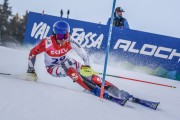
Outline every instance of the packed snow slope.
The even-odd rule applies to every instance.
[[[106,73],[139,79],[154,82],[166,84],[175,86],[178,88],[171,88],[148,84],[125,80],[117,78],[109,77],[105,78],[119,87],[119,88],[127,91],[137,97],[158,102],[161,102],[157,110],[153,110],[131,102],[127,102],[127,104],[123,107],[115,103],[105,100],[101,101],[98,97],[92,95],[86,92],[77,84],[72,82],[72,81],[69,77],[57,78],[51,76],[46,72],[43,59],[43,54],[40,54],[37,58],[36,64],[35,68],[38,76],[38,82],[21,80],[16,78],[6,77],[0,76],[0,120],[121,120],[180,120],[180,93],[180,82],[147,75],[134,72],[126,71],[119,68],[115,68],[109,65]],[[26,73],[27,67],[27,60],[29,51],[25,50],[20,50],[2,47],[0,47],[0,72],[9,73],[16,75],[21,75]],[[98,64],[92,64],[93,69],[99,72],[103,72],[103,66]]]

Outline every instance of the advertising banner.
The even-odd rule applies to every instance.
[[[139,67],[149,71],[149,74],[172,79],[180,80],[180,74],[179,76],[180,70],[180,39],[172,37],[145,32],[129,29],[122,29],[117,27],[113,27],[112,37],[110,49],[110,55],[118,59],[122,62],[130,64],[130,66]],[[39,13],[29,12],[28,19],[24,41],[24,45],[36,45],[42,39],[52,34],[52,27],[55,22],[59,20],[63,20],[69,23],[71,27],[71,38],[73,39],[88,50],[90,54],[101,52],[105,54],[106,45],[107,43],[109,26],[82,21],[64,18]]]

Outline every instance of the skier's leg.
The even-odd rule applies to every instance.
[[[94,88],[91,88],[94,86],[90,87],[92,86],[89,86],[89,84],[86,84],[83,80],[79,74],[75,69],[71,67],[72,68],[68,68],[66,72],[66,73],[73,81],[78,83],[78,84],[84,88],[89,91],[92,91],[90,90]]]
[[[95,84],[94,82],[90,81],[87,77],[81,76],[80,75],[74,68],[68,68],[67,73],[68,76],[73,79],[73,81],[77,82],[78,84],[87,90],[88,90],[92,93],[97,96],[100,96],[100,91],[101,91],[100,87]],[[111,99],[114,97],[110,96],[105,90],[103,97],[104,96],[105,99]]]
[[[76,70],[72,67],[68,68],[65,66],[55,65],[57,66],[47,67],[48,72],[52,75],[55,76],[60,76],[60,72],[61,74],[64,73],[66,70],[66,74],[64,75],[68,75],[73,81],[77,83],[84,88],[94,94],[94,95],[99,97],[100,95],[101,88],[93,82],[86,77],[82,76],[80,76],[80,75],[77,70]],[[117,102],[117,103],[122,105],[122,107],[125,103],[125,101],[122,102],[122,100],[114,98],[113,96],[109,95],[107,91],[105,90],[104,94],[103,95],[105,99]],[[58,71],[61,69],[59,68],[64,68],[60,70],[62,70],[63,71]]]
[[[102,82],[102,78],[96,75],[92,75],[92,79],[91,77],[92,82],[93,82],[100,87],[101,87]],[[108,88],[115,85],[113,85],[113,84],[105,80],[105,86],[104,84],[106,90]]]
[[[46,67],[48,73],[53,76],[56,77],[66,77],[67,76],[65,71],[62,67],[61,65],[53,65],[55,66],[50,66]]]
[[[72,80],[76,82],[80,85],[87,90],[91,91],[91,90],[95,88],[96,85],[100,87],[101,87],[102,80],[103,79],[96,75],[94,75],[89,78],[83,76],[80,76],[79,72],[81,67],[82,67],[82,64],[81,64],[75,60],[71,58],[68,58],[63,64],[59,65],[52,66],[48,67],[47,68],[48,73],[49,73],[53,76],[58,77],[62,77],[69,76]],[[105,90],[110,94],[115,97],[123,98],[127,98],[127,96],[130,95],[126,92],[122,90],[119,90],[116,86],[111,83],[107,81],[105,81]],[[90,80],[91,84],[89,82]],[[83,79],[81,78],[83,77]]]
[[[131,97],[133,96],[131,95],[127,92],[123,90],[118,90],[120,89],[116,87],[116,86],[109,82],[105,80],[105,90],[111,95],[115,97],[117,97],[123,99],[127,99]],[[101,87],[102,82],[102,78],[96,75],[93,75],[92,77],[92,81],[100,87]]]
[[[48,73],[53,76],[56,77],[66,77],[67,76],[66,72],[68,68],[72,67],[73,68],[77,71],[79,72],[82,65],[83,64],[81,64],[75,60],[71,58],[67,58],[67,59],[64,63],[57,65],[47,66],[46,68]]]

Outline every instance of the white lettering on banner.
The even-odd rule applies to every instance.
[[[171,48],[159,47],[158,48],[155,54],[154,55],[154,56],[167,59],[168,57],[168,55],[160,54],[161,51],[165,51],[171,53],[172,49]]]
[[[86,47],[88,48],[95,47],[99,49],[100,49],[102,42],[102,41],[104,37],[104,36],[102,33],[98,38],[96,33],[93,34],[92,32],[86,33],[85,33],[83,28],[73,28],[73,31],[71,36],[72,38],[73,39],[78,42],[78,44],[82,45],[82,47]],[[97,39],[94,38],[97,37]]]
[[[180,57],[180,53],[175,52],[178,50],[174,49],[173,50],[170,55],[168,59],[172,59],[174,56],[179,57]],[[177,61],[180,62],[180,59]]]
[[[137,42],[132,42],[132,43],[129,49],[130,52],[139,53],[139,50],[135,49],[134,48],[134,47],[136,43]]]
[[[41,23],[37,25],[37,23],[34,23],[31,33],[31,37],[33,37],[38,29],[43,25],[43,22],[39,22]]]
[[[40,39],[42,39],[46,37],[49,31],[50,27],[50,25],[49,27],[46,23],[40,22],[39,24],[35,23],[34,23],[31,33],[31,37],[34,37],[36,40],[40,35]]]
[[[123,49],[123,51],[129,51],[127,52],[137,53],[145,55],[152,56],[160,58],[172,60],[174,57],[178,57],[179,58],[178,63],[180,63],[180,53],[178,53],[176,49],[169,48],[163,47],[159,47],[155,45],[147,44],[143,44],[143,46],[138,50],[139,49],[135,49],[136,42],[134,42],[126,40],[118,39],[118,40],[115,45],[113,49]]]
[[[114,47],[114,49],[122,48],[124,51],[127,51],[131,43],[131,41],[130,41],[119,39],[116,43]],[[120,46],[120,44],[121,44],[121,45]],[[122,46],[122,44],[123,44],[123,45]]]
[[[157,48],[157,46],[146,44],[145,43],[140,51],[140,54],[149,55],[149,56],[153,56],[153,55]],[[146,51],[146,50],[150,50],[151,51]]]

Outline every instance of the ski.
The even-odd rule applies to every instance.
[[[141,99],[134,97],[132,98],[132,102],[139,104],[152,109],[155,110],[156,110],[158,106],[160,103],[161,102],[154,102]]]
[[[112,98],[110,101],[114,102],[122,106],[126,105],[124,104],[130,99],[122,99],[116,98]]]
[[[8,77],[11,78],[24,80],[29,81],[37,81],[37,75],[35,74],[23,73],[25,74],[16,74],[18,75],[7,73],[0,73],[0,76],[4,77]]]

